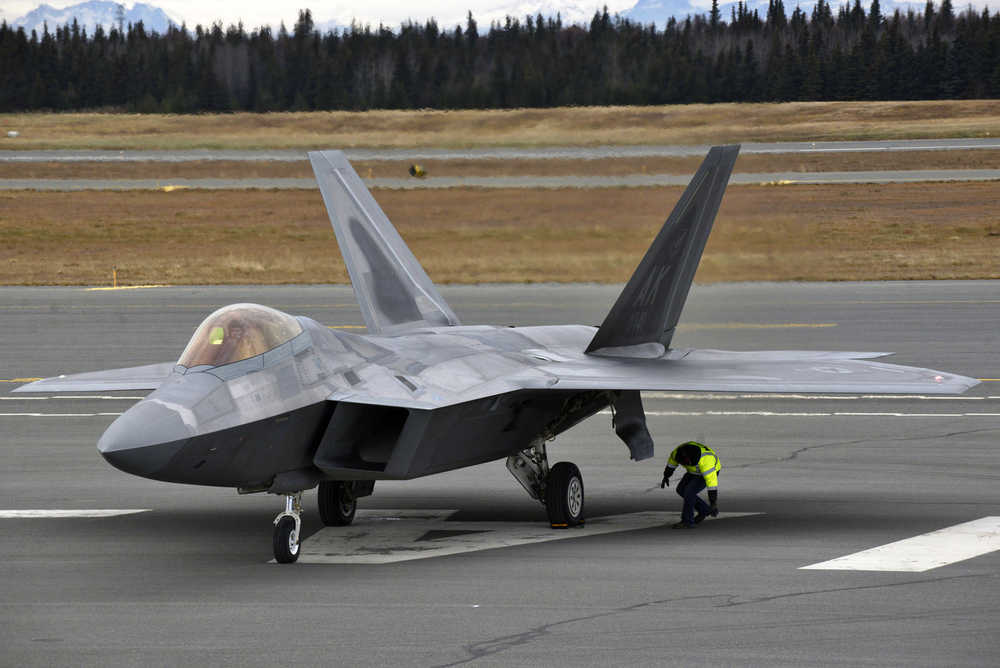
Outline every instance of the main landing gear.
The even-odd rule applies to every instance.
[[[507,459],[507,468],[522,485],[531,497],[543,503],[546,507],[551,526],[559,529],[584,525],[584,488],[581,473],[575,464],[568,462],[560,462],[549,468],[544,441],[540,439],[533,442],[529,448]]]
[[[351,524],[355,516],[357,508],[357,499],[356,486],[355,482],[337,481],[320,481],[318,489],[318,506],[321,519],[325,526],[345,526]]]

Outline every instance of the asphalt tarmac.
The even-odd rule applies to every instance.
[[[575,159],[584,160],[637,157],[703,156],[711,146],[707,145],[655,145],[575,147],[491,147],[454,149],[420,148],[350,148],[344,150],[350,160],[465,159]],[[200,160],[253,161],[306,161],[306,149],[234,150],[205,149],[183,150],[0,150],[0,162],[54,162],[107,161],[111,162],[150,161],[178,162]],[[1000,144],[999,138],[944,138],[940,139],[911,139],[891,140],[743,143],[741,152],[746,154],[761,153],[830,153],[884,151],[998,149]]]
[[[683,186],[689,184],[691,174],[631,174],[627,175],[587,176],[574,175],[554,176],[440,177],[416,178],[379,177],[363,179],[369,188],[411,190],[461,188],[494,188],[541,189]],[[0,179],[0,190],[76,191],[81,190],[155,190],[167,187],[213,190],[256,189],[317,189],[314,178],[163,178],[159,179]],[[871,184],[972,181],[1000,181],[1000,170],[996,169],[920,170],[742,173],[733,173],[729,183],[735,185],[780,184]]]
[[[79,288],[0,288],[0,509],[149,509],[143,513],[101,518],[0,518],[0,665],[228,665],[557,666],[656,665],[845,666],[993,666],[1000,651],[1000,551],[921,572],[806,570],[802,567],[1000,513],[1000,381],[988,380],[959,398],[648,394],[644,400],[658,454],[654,460],[631,462],[604,414],[593,417],[550,444],[551,461],[572,460],[583,470],[589,523],[579,536],[386,564],[271,564],[271,521],[279,508],[279,498],[154,482],[126,475],[105,464],[93,446],[102,431],[133,398],[28,398],[9,394],[10,380],[175,359],[200,320],[217,307],[234,301],[257,301],[344,328],[362,324],[349,287],[187,287],[95,292]],[[897,351],[891,361],[934,367],[987,379],[1000,379],[1000,282],[952,282],[714,285],[693,288],[675,346],[731,349],[784,348]],[[408,482],[380,483],[361,507],[405,529],[416,515],[443,511],[445,527],[494,525],[535,535],[545,511],[496,463]],[[441,291],[464,322],[510,324],[599,323],[617,294],[616,286],[446,286]],[[719,507],[731,517],[675,532],[663,524],[601,534],[588,532],[608,517],[679,511],[679,498],[657,484],[670,447],[692,437],[713,444],[723,461]],[[320,543],[314,493],[308,493],[304,532]]]

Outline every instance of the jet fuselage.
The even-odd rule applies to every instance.
[[[422,330],[399,336],[367,336],[331,329],[305,317],[295,317],[302,330],[297,336],[262,354],[220,366],[176,367],[170,377],[156,390],[120,416],[99,439],[98,450],[110,464],[129,473],[163,481],[269,490],[282,475],[292,476],[291,485],[323,479],[408,478],[503,458],[526,448],[529,441],[548,430],[552,436],[608,405],[608,393],[533,391],[508,386],[507,379],[535,377],[537,386],[547,385],[538,367],[559,359],[558,349],[579,350],[593,336],[594,328],[579,326],[513,328],[488,326],[463,326]],[[444,396],[458,399],[453,405],[433,410],[432,403]],[[378,397],[378,405],[357,397],[359,386]],[[338,401],[338,395],[351,393],[351,401]],[[419,408],[423,397],[428,403],[426,410]]]

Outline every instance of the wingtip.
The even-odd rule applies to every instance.
[[[11,393],[23,393],[42,392],[47,390],[42,384],[45,380],[52,380],[50,379],[37,379],[18,386],[11,390]]]

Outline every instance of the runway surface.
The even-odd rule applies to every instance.
[[[630,146],[439,149],[432,148],[394,149],[349,148],[344,150],[350,160],[464,159],[573,159],[586,160],[635,157],[700,156],[707,152],[709,145],[638,145]],[[306,151],[298,149],[237,150],[197,149],[187,150],[117,151],[109,150],[0,150],[0,162],[52,162],[107,161],[112,162],[151,161],[180,162],[201,160],[250,161],[306,161]],[[743,143],[741,153],[829,153],[887,151],[1000,149],[1000,138],[953,138],[949,139],[914,139],[871,141],[843,141]]]
[[[526,495],[500,462],[414,481],[378,484],[350,538],[320,528],[313,493],[306,495],[305,535],[313,537],[314,554],[343,550],[348,539],[391,553],[420,542],[442,554],[382,564],[354,562],[270,565],[275,497],[159,483],[129,476],[106,465],[93,446],[103,429],[134,400],[129,393],[59,399],[8,394],[18,379],[175,359],[202,317],[227,302],[256,301],[342,327],[360,327],[361,319],[349,287],[196,287],[91,291],[81,288],[0,288],[0,511],[105,510],[144,511],[100,517],[0,517],[0,665],[233,665],[552,666],[659,665],[844,666],[992,666],[1000,650],[1000,551],[917,572],[807,569],[802,568],[958,525],[1000,516],[1000,327],[1000,282],[729,284],[693,288],[676,347],[895,350],[894,360],[990,379],[961,397],[760,396],[659,393],[644,398],[657,458],[633,463],[601,414],[551,443],[550,457],[579,464],[586,484],[588,528],[555,541],[527,540],[544,528],[545,509]],[[523,324],[599,323],[617,294],[617,286],[446,286],[441,291],[465,323]],[[675,493],[658,488],[664,458],[674,443],[701,438],[716,447],[723,461],[719,507],[730,516],[685,532],[667,529],[680,505]]]
[[[687,185],[692,175],[654,174],[633,174],[620,176],[518,176],[484,177],[377,178],[363,179],[367,187],[389,189],[503,188],[534,189],[647,187]],[[183,178],[158,179],[0,179],[0,190],[76,191],[81,190],[154,190],[167,187],[218,190],[247,189],[316,189],[314,178],[254,178],[234,179],[212,178],[189,179]],[[964,170],[934,170],[827,172],[734,173],[729,182],[734,185],[763,184],[872,184],[956,181],[1000,181],[1000,169]]]

